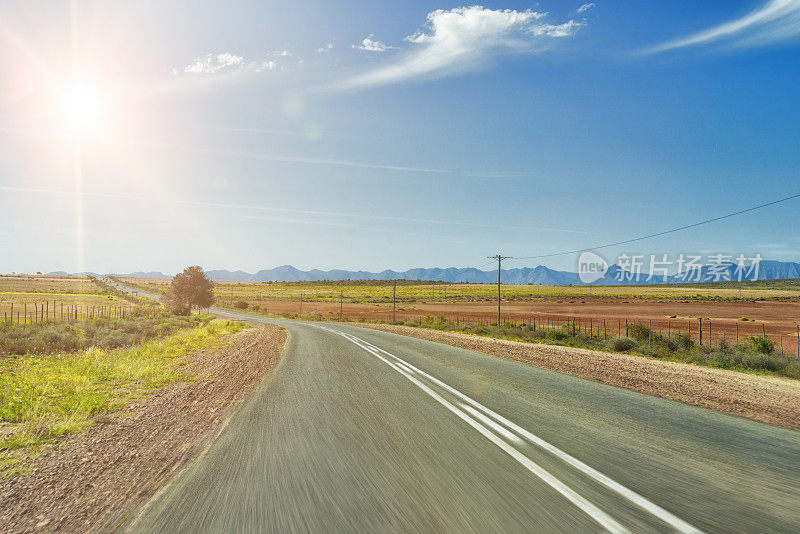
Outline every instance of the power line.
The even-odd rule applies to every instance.
[[[497,260],[493,257],[492,256],[492,260],[488,262],[481,265],[482,266],[474,267],[474,268],[479,270],[486,266],[491,264],[495,262]]]
[[[784,198],[728,214],[660,232],[630,239],[601,245],[598,246],[557,253],[523,257],[516,257],[512,259],[534,259],[547,258],[574,254],[589,250],[597,250],[640,241],[673,233],[718,221],[757,210],[791,200],[800,198],[800,194],[796,194]]]

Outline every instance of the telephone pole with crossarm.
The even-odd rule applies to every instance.
[[[501,265],[503,260],[513,258],[509,256],[503,256],[499,254],[498,255],[490,256],[486,258],[497,260],[498,264],[497,298],[497,302],[498,306],[497,311],[497,326],[499,327],[501,324]]]

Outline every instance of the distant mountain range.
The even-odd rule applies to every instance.
[[[389,270],[378,272],[335,270],[326,271],[315,269],[304,271],[288,265],[252,273],[241,271],[215,270],[207,271],[208,276],[216,281],[259,282],[271,281],[282,282],[361,280],[388,280],[399,279],[457,283],[461,282],[478,283],[492,283],[497,281],[497,270],[482,271],[474,268],[418,268],[400,272]],[[508,284],[560,285],[583,285],[577,273],[550,269],[544,266],[504,269],[501,275],[502,282]],[[648,281],[646,272],[637,278],[617,265],[611,265],[603,278],[591,285],[653,284],[664,283],[687,283],[685,279],[675,275],[664,278],[660,276]],[[758,280],[767,280],[800,278],[800,263],[765,260],[760,263]],[[133,272],[114,276],[149,278],[171,278],[171,276],[158,272]],[[719,267],[716,272],[726,272],[731,280],[738,279],[735,264],[729,263]],[[702,281],[711,281],[714,277],[710,267],[704,266],[699,276]],[[62,275],[68,274],[60,271],[47,274]],[[93,275],[97,273],[74,273]]]

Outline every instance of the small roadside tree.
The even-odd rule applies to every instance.
[[[213,293],[214,283],[209,279],[200,266],[186,267],[183,272],[179,273],[172,279],[169,289],[161,299],[168,310],[177,315],[189,315],[192,309],[208,308],[215,302]]]

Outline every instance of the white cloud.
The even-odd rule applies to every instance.
[[[278,66],[277,62],[272,60],[261,62],[250,62],[247,66],[247,70],[250,70],[254,72],[270,71],[276,69]]]
[[[242,56],[238,56],[228,53],[223,53],[219,54],[208,54],[205,56],[196,58],[192,63],[183,68],[183,73],[198,74],[212,74],[220,71],[227,70],[241,66],[244,59]]]
[[[382,85],[422,76],[445,75],[478,67],[492,56],[510,53],[528,53],[541,51],[550,45],[554,39],[572,36],[584,23],[571,20],[561,24],[547,24],[542,21],[548,14],[526,10],[491,10],[478,5],[447,10],[437,10],[427,14],[426,28],[404,39],[414,45],[414,49],[391,64],[340,82],[335,88],[348,89]]]
[[[763,46],[787,40],[800,35],[800,0],[770,0],[761,7],[740,18],[682,38],[667,42],[647,50],[649,54],[689,46],[706,44],[721,41],[729,46],[736,47],[752,47]]]
[[[334,46],[333,43],[328,43],[325,47],[321,47],[317,49],[317,52],[320,53],[324,53],[329,52],[332,48],[333,50]]]
[[[377,40],[373,40],[374,35],[370,33],[370,35],[362,40],[361,44],[357,45],[352,45],[353,48],[366,51],[375,52],[383,52],[388,49],[392,49],[396,47],[389,46],[382,42]]]
[[[577,9],[577,14],[583,13],[597,6],[594,2],[590,3],[584,4]]]
[[[188,65],[180,69],[173,69],[173,74],[177,74],[181,73],[188,74],[214,74],[224,72],[259,72],[275,70],[279,66],[276,60],[271,59],[248,61],[242,56],[226,52],[217,54],[208,54],[204,56],[196,58]],[[292,55],[287,51],[283,50],[267,54],[267,56],[284,57]]]

